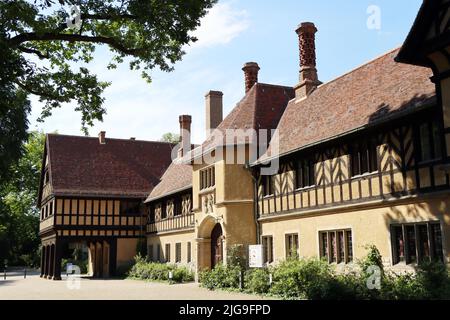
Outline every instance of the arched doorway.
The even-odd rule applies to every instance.
[[[221,225],[219,223],[214,226],[214,227],[211,233],[211,269],[215,267],[217,264],[222,263],[223,259],[223,233]]]

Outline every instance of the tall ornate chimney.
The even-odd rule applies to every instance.
[[[185,155],[191,148],[191,129],[192,117],[189,115],[180,115],[179,118],[180,128],[181,148],[179,151],[181,156]]]
[[[299,39],[300,63],[300,83],[295,87],[296,97],[298,98],[302,98],[306,97],[314,91],[321,83],[318,79],[318,76],[316,66],[316,59],[315,36],[317,29],[313,23],[309,22],[305,22],[300,25],[296,31],[298,35]]]
[[[212,130],[216,129],[218,125],[222,122],[223,118],[223,93],[219,91],[210,91],[205,95],[206,123],[206,136],[208,137]]]
[[[258,81],[258,73],[260,69],[260,68],[257,63],[253,62],[249,62],[244,65],[244,66],[242,70],[244,71],[245,79],[245,93],[247,93]]]

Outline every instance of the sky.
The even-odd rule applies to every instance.
[[[319,80],[327,82],[401,45],[405,40],[423,0],[370,0],[288,0],[272,1],[250,0],[220,0],[202,20],[201,25],[194,33],[200,41],[185,48],[186,54],[181,61],[175,64],[175,70],[169,73],[153,70],[151,85],[142,79],[139,71],[130,71],[126,62],[115,70],[107,70],[106,66],[111,56],[106,47],[99,47],[90,66],[91,71],[97,74],[100,80],[113,82],[104,92],[106,112],[103,122],[97,122],[89,130],[90,136],[96,136],[101,131],[106,131],[107,137],[128,139],[134,137],[140,140],[158,140],[167,132],[179,133],[178,116],[182,114],[193,115],[192,138],[194,143],[201,143],[205,136],[205,109],[204,94],[210,90],[218,90],[224,92],[224,116],[229,113],[244,95],[244,80],[242,68],[245,62],[254,61],[260,65],[259,82],[291,86],[298,84],[299,61],[298,38],[294,31],[301,22],[308,21],[314,22],[318,30],[316,37],[317,65]],[[43,123],[35,122],[43,108],[37,97],[32,97],[32,111],[30,119],[30,130],[41,130],[47,133],[56,131],[61,134],[81,135],[81,116],[74,111],[75,104],[66,104]]]

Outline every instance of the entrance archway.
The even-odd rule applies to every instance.
[[[223,231],[221,226],[218,222],[214,227],[211,233],[211,268],[213,268],[217,265],[223,262]]]

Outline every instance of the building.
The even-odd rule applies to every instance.
[[[168,143],[138,141],[134,139],[124,140],[107,138],[102,131],[97,138],[67,136],[56,134],[47,134],[46,139],[38,203],[41,210],[40,234],[42,245],[41,276],[47,278],[56,280],[61,278],[61,265],[62,251],[67,245],[82,242],[89,247],[89,264],[90,274],[97,277],[108,277],[114,275],[117,269],[130,263],[135,255],[138,241],[145,233],[146,215],[142,204],[149,192],[158,182],[160,177],[170,164],[173,145]]]
[[[380,250],[385,266],[396,269],[409,269],[420,261],[436,259],[448,263],[450,256],[450,160],[450,6],[444,1],[425,1],[410,34],[402,47],[391,51],[327,83],[320,82],[316,63],[315,40],[317,30],[313,23],[302,23],[296,31],[299,39],[299,82],[294,88],[258,82],[259,65],[253,62],[243,65],[245,96],[227,116],[223,119],[222,92],[208,91],[205,101],[207,139],[200,146],[193,146],[190,137],[191,117],[183,114],[179,120],[182,140],[175,159],[156,182],[141,189],[148,189],[145,202],[147,216],[146,231],[148,258],[153,261],[185,264],[198,271],[226,262],[228,250],[238,244],[243,248],[253,244],[262,244],[265,264],[277,263],[291,255],[321,258],[345,268],[364,256],[368,245],[375,245]],[[120,192],[129,192],[125,186]]]

